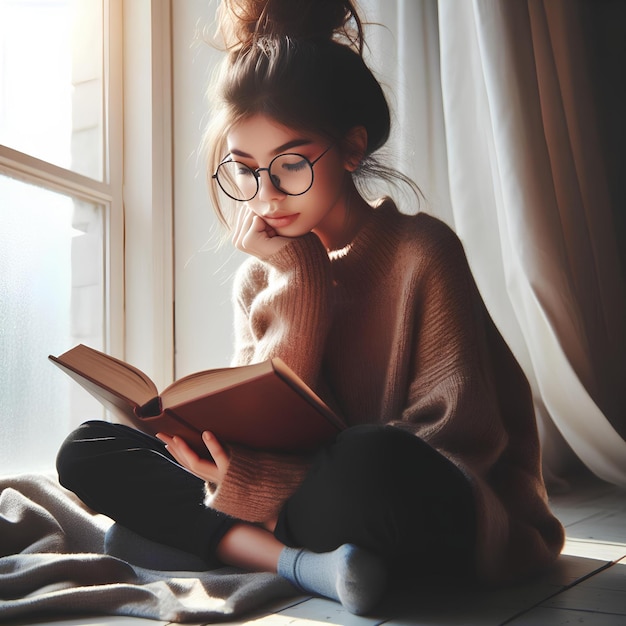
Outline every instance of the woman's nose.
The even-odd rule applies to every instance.
[[[285,194],[273,183],[268,169],[264,169],[259,172],[258,184],[259,182],[259,190],[258,195],[261,200],[267,201],[285,196]]]

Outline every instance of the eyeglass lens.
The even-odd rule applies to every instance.
[[[267,170],[271,181],[278,190],[289,195],[300,195],[306,192],[311,187],[313,180],[313,170],[311,162],[300,154],[290,154],[277,155],[271,162]],[[249,201],[255,196],[259,188],[259,178],[263,169],[256,171],[237,161],[226,161],[220,164],[216,173],[217,181],[224,192],[231,197],[240,201]]]

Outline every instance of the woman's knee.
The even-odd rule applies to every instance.
[[[372,499],[379,490],[387,490],[391,482],[397,482],[402,479],[398,475],[401,469],[404,474],[415,456],[420,456],[420,448],[429,446],[410,434],[393,427],[372,425],[362,425],[347,429],[340,434],[333,443],[323,449],[318,455],[300,490],[305,492],[318,494],[320,498],[328,499],[328,494],[335,493],[340,500],[343,494],[351,494],[352,499],[360,495],[367,501],[367,505],[371,506]]]
[[[447,493],[450,482],[445,476],[451,471],[459,472],[448,460],[422,440],[410,433],[394,427],[365,425],[348,429],[321,453],[301,486],[284,506],[279,519],[278,533],[285,541],[294,545],[303,545],[317,551],[324,551],[346,542],[351,542],[379,551],[394,553],[404,550],[406,537],[424,528],[425,516],[442,492]]]
[[[60,483],[69,488],[73,483],[82,476],[88,465],[92,465],[96,456],[106,452],[119,445],[119,425],[99,420],[92,420],[83,423],[75,430],[69,434],[59,448],[56,459],[56,467]]]
[[[368,547],[381,543],[375,536],[381,529],[381,517],[389,517],[386,512],[396,490],[393,485],[398,481],[398,464],[402,465],[402,459],[398,458],[399,441],[403,442],[408,434],[393,428],[366,425],[351,428],[341,433],[332,444],[319,453],[313,466],[300,487],[284,506],[279,519],[279,533],[284,540],[295,545],[302,545],[318,551],[324,551],[346,542],[355,542]]]
[[[438,456],[438,453],[422,440],[410,433],[395,427],[387,426],[365,425],[351,428],[341,433],[330,450],[326,462],[336,463],[340,465],[349,464],[353,475],[361,476],[371,484],[386,485],[391,480],[396,481],[401,480],[401,476],[414,469],[418,470],[431,457]]]

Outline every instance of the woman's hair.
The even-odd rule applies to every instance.
[[[211,176],[226,154],[226,138],[231,128],[242,120],[258,114],[264,114],[287,127],[315,133],[335,142],[345,141],[348,131],[362,125],[367,131],[367,147],[355,176],[362,174],[377,175],[386,180],[405,177],[375,163],[372,154],[388,140],[390,129],[390,111],[381,86],[365,63],[363,57],[364,40],[362,23],[352,0],[222,0],[219,16],[219,27],[227,56],[209,92],[214,108],[205,139],[208,172]],[[216,183],[209,177],[211,198],[222,222],[227,224]],[[344,144],[343,148],[349,151],[351,147]]]

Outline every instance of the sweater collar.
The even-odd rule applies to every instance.
[[[387,261],[393,257],[401,227],[399,217],[401,216],[394,202],[386,196],[378,201],[352,242],[340,250],[330,252],[329,257],[333,266],[336,276],[352,273],[377,274],[388,266]]]

